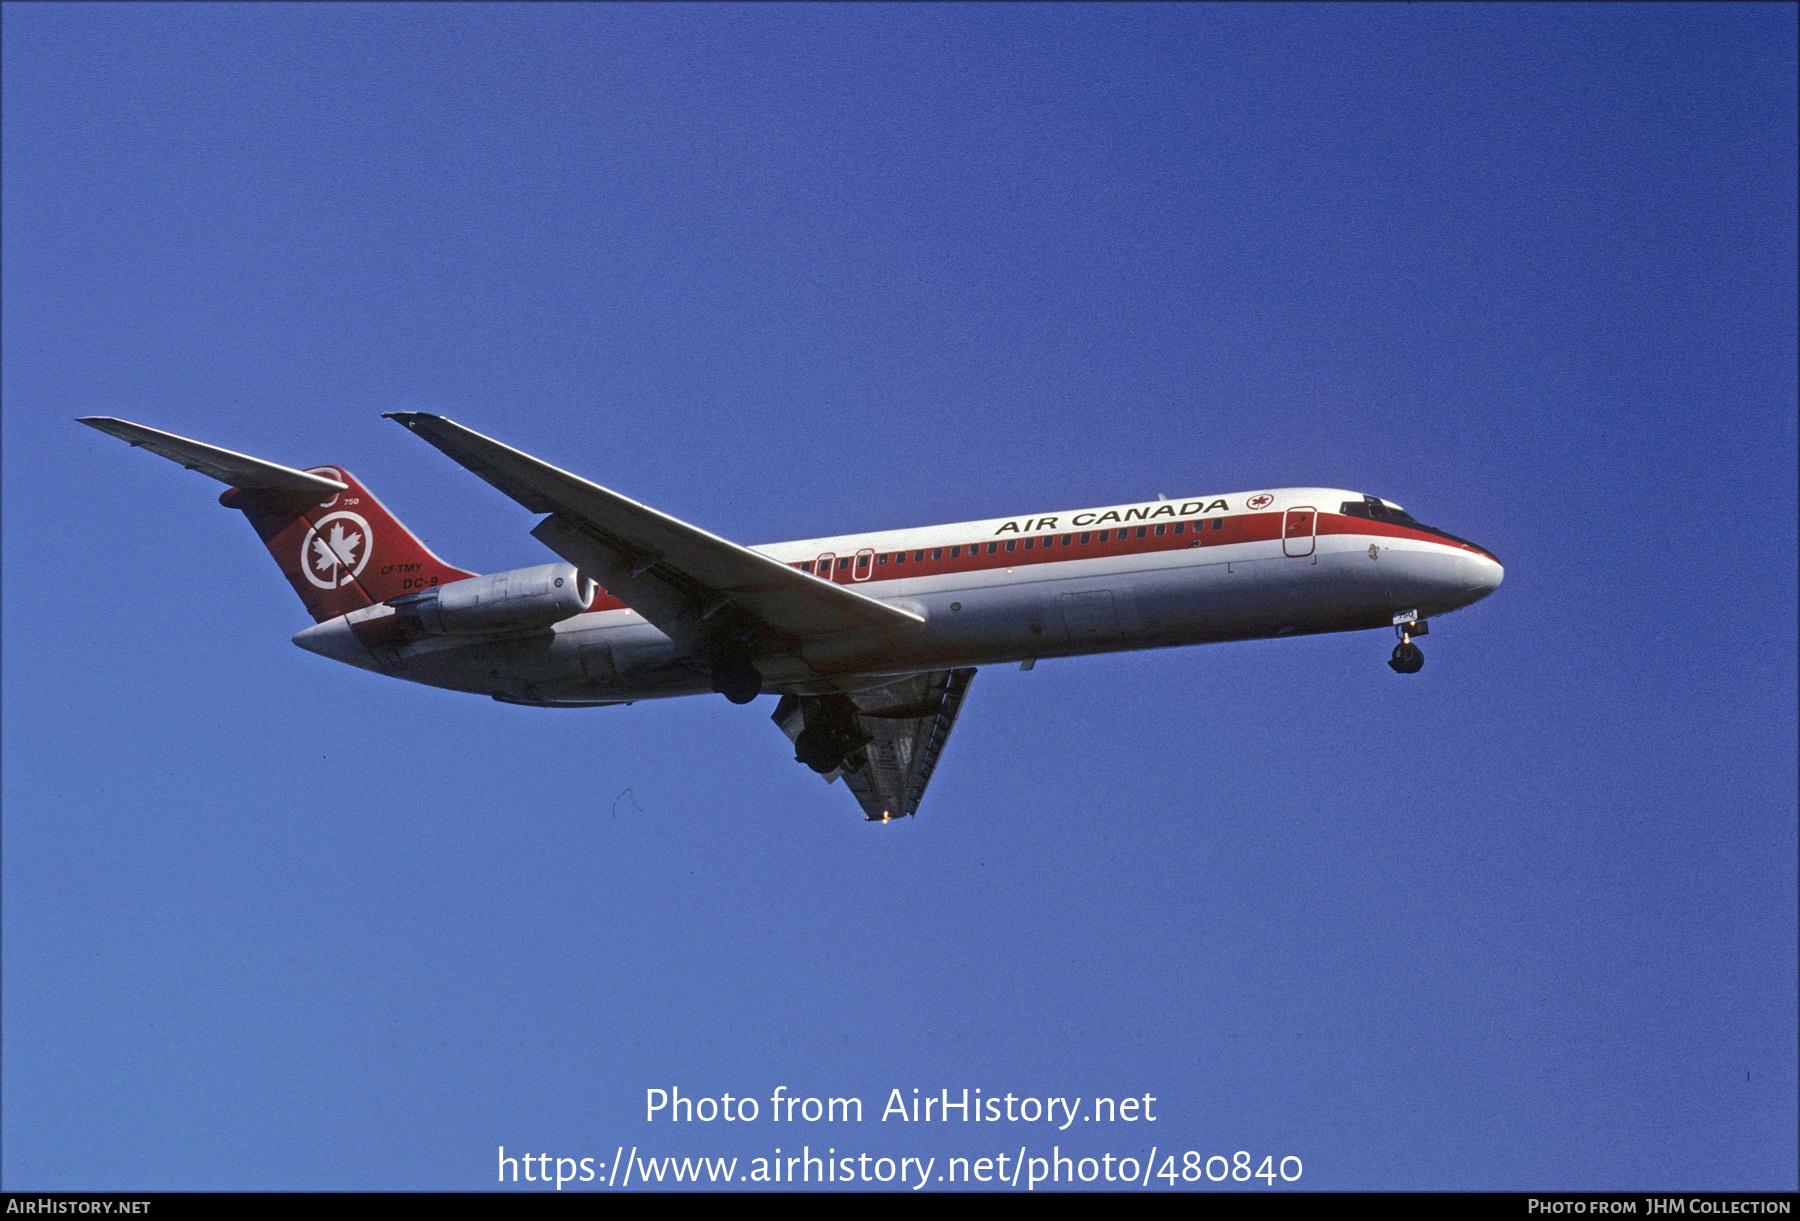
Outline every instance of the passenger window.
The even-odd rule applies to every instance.
[[[888,554],[884,553],[877,557],[877,566],[885,566],[889,561]]]
[[[1164,536],[1166,528],[1165,524],[1159,524],[1155,526],[1155,535],[1159,537]]]
[[[1011,552],[1015,550],[1016,546],[1016,540],[1006,540],[1005,547],[1006,551]]]
[[[950,549],[950,554],[951,558],[960,558],[962,549],[961,546],[952,546]]]
[[[941,560],[943,557],[943,548],[933,549],[932,556],[932,560]]]
[[[1177,535],[1183,534],[1185,531],[1185,523],[1177,522],[1173,528],[1173,533]]]
[[[1091,536],[1090,532],[1084,532],[1080,534],[1080,542],[1083,546],[1089,544],[1091,540]]]
[[[848,570],[851,560],[851,556],[843,556],[838,559],[837,566],[838,571],[844,571]]]
[[[894,562],[897,564],[901,564],[907,561],[905,552],[894,553]]]
[[[989,542],[986,549],[987,553],[991,555],[996,553],[999,545],[995,542]]]
[[[1027,550],[1034,549],[1035,539],[1026,539],[1024,542],[1024,549]]]
[[[1061,537],[1061,545],[1066,547],[1072,544],[1073,535],[1066,534]]]
[[[913,557],[914,562],[922,562],[925,557],[925,550],[914,550]]]
[[[1211,528],[1215,531],[1222,530],[1224,523],[1224,518],[1212,519]]]
[[[1136,537],[1140,539],[1146,537],[1147,532],[1147,528],[1143,526],[1136,527]]]

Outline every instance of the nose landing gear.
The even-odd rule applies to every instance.
[[[1396,672],[1402,674],[1412,674],[1420,671],[1424,663],[1424,655],[1419,647],[1408,640],[1404,640],[1395,646],[1388,664]]]
[[[1425,620],[1411,620],[1394,624],[1400,642],[1394,647],[1388,665],[1398,674],[1413,674],[1419,672],[1425,663],[1422,650],[1412,642],[1411,636],[1428,634],[1429,628]]]

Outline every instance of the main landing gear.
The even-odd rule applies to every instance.
[[[820,775],[832,772],[842,765],[844,756],[841,750],[836,748],[828,735],[816,729],[804,729],[795,740],[795,759]]]
[[[1394,624],[1400,642],[1393,649],[1388,665],[1398,674],[1413,674],[1419,672],[1425,663],[1422,650],[1412,642],[1411,636],[1421,636],[1429,633],[1429,624],[1423,620],[1411,620]]]
[[[711,678],[713,690],[723,695],[734,704],[748,704],[761,695],[763,678],[749,661],[741,658],[726,656],[718,659],[714,664]]]
[[[859,722],[857,708],[846,695],[834,694],[800,700],[800,711],[804,718],[803,727],[794,739],[795,759],[818,774],[827,775],[841,768],[857,769],[868,763],[863,748],[873,739]],[[785,728],[791,725],[791,715],[778,721]],[[784,705],[794,696],[784,697]]]

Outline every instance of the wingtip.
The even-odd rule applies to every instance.
[[[382,418],[390,419],[410,430],[414,430],[421,424],[433,422],[443,422],[446,418],[430,413],[401,411],[403,412],[382,412]]]
[[[125,441],[133,447],[140,447],[141,441],[131,439],[132,430],[143,427],[116,417],[98,416],[75,417],[75,421],[108,435]]]

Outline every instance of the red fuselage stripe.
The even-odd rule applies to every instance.
[[[877,552],[870,579],[854,581],[855,551],[837,553],[827,580],[848,585],[866,586],[891,581],[1080,560],[1121,558],[1135,555],[1256,542],[1280,541],[1283,535],[1284,512],[1186,519],[1182,534],[1174,534],[1175,526],[1164,522],[1160,536],[1155,525],[1053,533],[960,544],[960,555],[952,557],[952,545]],[[1317,535],[1354,535],[1426,542],[1484,555],[1478,547],[1396,523],[1330,513],[1316,513]],[[601,590],[590,605],[589,612],[626,609],[626,604]],[[790,566],[811,572],[818,557],[802,561],[789,561]],[[923,560],[912,559],[919,550],[926,552]],[[851,560],[841,568],[837,560]]]
[[[840,568],[834,560],[829,578],[837,583],[863,585],[888,581],[1077,560],[1124,557],[1142,554],[1282,539],[1284,512],[1189,519],[1179,536],[1168,523],[1159,537],[1156,526],[1113,528],[1106,531],[1074,531],[961,545],[961,556],[951,557],[952,546],[879,552],[871,581],[852,581],[853,566]],[[1358,535],[1423,541],[1482,555],[1479,549],[1441,536],[1398,524],[1336,514],[1317,513],[1316,524],[1318,535]],[[811,571],[815,560],[790,561],[790,566]],[[923,561],[912,558],[920,550],[927,552]],[[905,554],[905,562],[895,562],[895,554]],[[988,553],[988,544],[998,544],[993,554]],[[1106,542],[1098,541],[1101,533],[1109,534]],[[1079,542],[1085,533],[1091,541]]]

